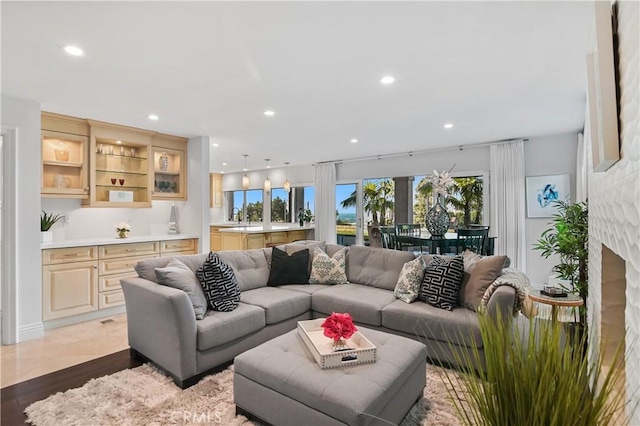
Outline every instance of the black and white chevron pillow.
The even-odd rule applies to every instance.
[[[426,268],[423,281],[420,290],[420,300],[433,306],[451,311],[458,303],[459,292],[464,272],[464,265],[462,256],[457,256],[450,258],[444,258],[436,255]]]
[[[201,267],[196,271],[196,275],[204,291],[205,297],[211,309],[223,312],[230,312],[237,308],[240,300],[240,291],[238,283],[232,268],[221,260],[216,253],[211,252]]]

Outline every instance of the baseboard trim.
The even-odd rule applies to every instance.
[[[126,305],[122,305],[116,307],[98,310],[83,314],[57,319],[46,321],[44,324],[44,329],[48,330],[56,328],[97,319],[126,312]]]
[[[38,338],[44,336],[44,324],[41,322],[35,323],[22,326],[19,327],[18,330],[17,342],[22,342]]]

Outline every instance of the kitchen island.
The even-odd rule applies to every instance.
[[[212,251],[231,250],[242,250],[258,248],[270,247],[299,240],[313,239],[314,235],[314,224],[302,226],[302,227],[297,224],[269,224],[247,225],[235,223],[210,224],[210,247]]]

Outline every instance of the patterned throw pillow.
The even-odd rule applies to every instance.
[[[240,299],[240,291],[238,283],[232,268],[221,260],[216,253],[211,252],[202,266],[196,271],[196,275],[203,288],[206,299],[212,309],[217,311],[226,312],[232,311],[238,306]]]
[[[422,256],[420,256],[415,259],[404,264],[401,270],[394,292],[394,296],[406,303],[411,303],[418,298],[421,284],[423,280],[426,264]]]
[[[323,251],[315,246],[314,251],[311,274],[310,273],[309,283],[314,284],[347,284],[348,282],[346,275],[346,261],[347,247],[345,247],[336,252],[331,258]]]
[[[457,256],[446,260],[439,256],[435,256],[426,268],[423,282],[420,291],[419,299],[433,306],[451,311],[458,303],[458,296],[464,272],[464,266],[462,256]]]

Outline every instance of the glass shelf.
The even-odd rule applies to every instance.
[[[74,162],[65,162],[49,160],[45,160],[44,159],[43,164],[49,166],[65,167],[76,168],[80,168],[84,167],[82,163]]]
[[[114,158],[112,157],[123,159],[123,158],[137,160],[145,160],[148,158],[146,157],[135,156],[135,157],[125,155],[115,154],[100,153],[96,153],[96,156],[110,157]]]
[[[104,173],[117,174],[122,174],[140,176],[145,176],[148,174],[146,173],[138,172],[134,172],[119,170],[96,169],[96,172]]]
[[[122,185],[115,184],[117,185],[96,185],[96,187],[101,188],[105,188],[113,190],[132,189],[142,189],[146,190],[148,188],[145,186],[140,186]]]

